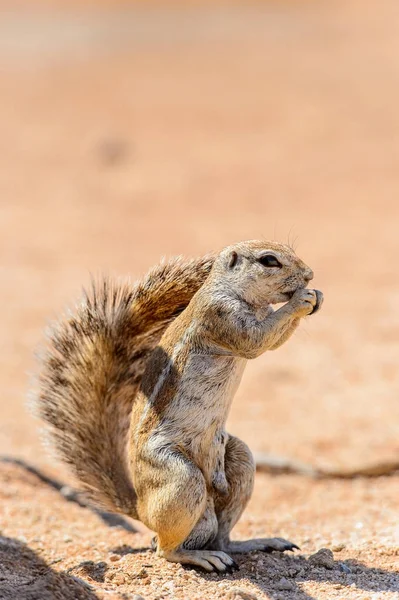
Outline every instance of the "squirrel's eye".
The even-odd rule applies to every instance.
[[[274,255],[270,254],[262,255],[259,259],[259,261],[263,266],[268,267],[277,267],[281,269],[282,265],[279,261]]]

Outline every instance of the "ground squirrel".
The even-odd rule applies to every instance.
[[[59,322],[50,333],[47,350],[43,357],[36,403],[40,417],[49,424],[52,440],[62,459],[71,466],[91,498],[105,508],[140,520],[156,533],[157,554],[170,561],[199,566],[208,571],[225,572],[237,567],[229,554],[254,550],[292,550],[296,545],[278,537],[230,542],[230,532],[242,513],[252,493],[255,467],[252,455],[246,444],[224,431],[227,415],[247,361],[278,347],[290,337],[302,318],[315,312],[322,303],[322,292],[306,288],[314,274],[288,246],[273,242],[247,241],[225,248],[220,254],[189,261],[174,259],[155,268],[136,286],[104,282],[94,285],[75,311]],[[286,303],[275,311],[270,305]]]

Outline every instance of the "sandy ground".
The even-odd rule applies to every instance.
[[[75,297],[91,271],[139,276],[162,255],[202,253],[241,239],[261,237],[295,241],[298,254],[316,270],[315,285],[326,293],[322,312],[305,323],[286,346],[249,364],[230,416],[229,430],[247,441],[254,451],[266,451],[327,467],[353,467],[399,457],[399,270],[398,266],[399,168],[399,10],[396,0],[384,0],[371,6],[353,0],[332,3],[273,3],[251,8],[130,9],[122,4],[112,12],[70,7],[67,14],[46,9],[3,13],[0,20],[0,211],[1,286],[0,454],[21,458],[70,484],[69,473],[48,458],[40,443],[37,423],[27,413],[25,403],[34,357],[45,324]],[[348,481],[312,481],[302,477],[258,475],[253,499],[235,531],[235,537],[284,535],[302,547],[296,556],[253,555],[239,557],[240,571],[232,576],[205,575],[160,561],[148,549],[152,534],[135,522],[132,531],[107,525],[96,513],[70,502],[18,465],[0,464],[0,599],[133,599],[137,593],[146,599],[335,599],[390,600],[399,598],[399,477]],[[332,549],[335,561],[328,568],[307,558],[322,547]]]

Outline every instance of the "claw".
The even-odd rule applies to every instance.
[[[224,573],[232,574],[235,572],[240,569],[239,568],[238,565],[234,562],[230,563],[232,564],[226,565],[226,568],[221,572]]]
[[[225,565],[227,567],[221,572],[223,573],[227,573],[232,574],[237,571],[239,570],[239,568],[238,564],[234,561],[232,560],[231,564]]]
[[[295,544],[291,542],[288,542],[284,544],[284,548],[283,551],[294,551],[295,549],[300,550],[300,547]]]
[[[315,314],[320,308],[323,302],[323,295],[319,290],[315,290],[316,294],[316,303],[311,313],[309,314],[311,315]]]
[[[262,550],[266,553],[270,553],[274,551],[294,551],[295,549],[300,550],[299,546],[295,544],[290,542],[286,542],[280,550],[279,550],[271,545],[265,545],[264,549]]]
[[[293,551],[294,549],[301,550],[300,547],[293,543],[292,543],[290,547],[289,549],[288,547],[288,550]]]
[[[157,536],[154,536],[151,541],[151,549],[156,552],[158,543],[157,539]]]

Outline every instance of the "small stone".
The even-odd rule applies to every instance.
[[[260,559],[258,560],[256,565],[257,569],[262,569],[264,567],[265,563],[263,559]]]
[[[300,568],[296,575],[297,575],[298,578],[304,577],[306,574],[306,570],[304,568]]]
[[[282,590],[293,590],[294,588],[294,586],[292,582],[285,578],[281,578],[277,584],[277,589]]]
[[[112,583],[116,584],[117,585],[123,585],[126,581],[124,575],[121,573],[115,573],[113,577],[112,578]]]
[[[225,596],[226,600],[258,600],[257,596],[240,588],[234,588],[230,589]]]
[[[144,597],[138,594],[134,594],[133,598],[131,599],[134,600],[145,600]]]
[[[136,572],[131,574],[131,577],[134,579],[145,579],[149,578],[149,575],[145,568],[141,568],[140,570]]]
[[[340,544],[336,544],[333,546],[332,547],[332,551],[335,552],[341,552],[344,548],[345,550],[346,545],[342,543]]]
[[[111,554],[109,558],[109,559],[111,562],[115,562],[120,560],[120,556],[116,554]]]
[[[331,570],[335,568],[334,558],[331,550],[326,548],[322,548],[317,552],[309,557],[309,562],[316,566],[321,566]]]
[[[349,566],[342,562],[340,562],[339,565],[340,570],[345,573],[348,574],[350,574],[352,572]]]
[[[164,584],[163,587],[171,593],[175,592],[174,591],[175,585],[173,581],[169,581]]]
[[[72,502],[75,498],[76,500],[77,492],[72,487],[65,485],[63,486],[62,486],[60,490],[60,494],[66,499]]]

